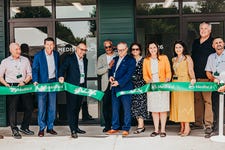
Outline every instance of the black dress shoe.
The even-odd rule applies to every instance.
[[[22,137],[19,132],[18,129],[12,129],[12,136],[16,139],[21,139]]]
[[[44,135],[44,130],[40,130],[38,133],[39,138],[40,137],[43,137]]]
[[[47,133],[54,135],[57,135],[57,132],[52,129],[51,130],[47,130]]]
[[[74,131],[71,132],[71,137],[74,138],[78,138],[78,136],[76,132]]]
[[[104,127],[103,132],[107,132],[108,131],[112,129],[110,129],[105,128]]]
[[[91,115],[86,115],[88,116],[84,116],[82,119],[82,121],[94,120]]]
[[[87,131],[82,130],[78,128],[77,127],[76,133],[83,134],[87,133],[85,132]]]
[[[34,132],[28,129],[29,128],[26,129],[20,128],[20,132],[21,132],[27,135],[34,135]]]
[[[207,127],[205,130],[205,134],[211,134],[212,131],[213,133],[213,129],[211,127]]]
[[[202,129],[204,129],[203,125],[199,125],[191,124],[190,126],[191,130]]]

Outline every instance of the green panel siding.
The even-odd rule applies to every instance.
[[[113,44],[115,47],[118,42],[123,41],[128,43],[128,45],[132,43],[134,40],[134,8],[135,8],[134,4],[134,0],[98,0],[98,13],[99,21],[98,28],[99,26],[98,51],[98,56],[104,53],[103,43],[105,39],[111,39],[113,42]],[[101,124],[103,125],[104,123],[103,118],[101,112]]]
[[[132,33],[133,29],[133,25],[131,25],[129,24],[133,21],[132,20],[131,18],[106,18],[108,19],[103,19],[101,22],[101,34],[111,33],[115,34],[116,33],[120,34],[121,33]]]
[[[98,11],[99,9],[99,37],[98,44],[99,48],[98,55],[100,55],[105,52],[104,51],[103,46],[103,41],[106,39],[111,39],[116,47],[117,42],[123,41],[128,43],[128,45],[132,43],[134,40],[134,8],[135,8],[134,4],[134,0],[99,0]]]
[[[114,46],[115,45],[119,42],[124,41],[128,43],[128,44],[132,44],[128,41],[133,41],[133,36],[132,38],[130,34],[103,34],[102,37],[102,39],[110,39],[108,38],[113,39]]]
[[[4,22],[4,1],[2,0],[0,0],[0,62],[4,57],[5,59],[5,37]],[[6,101],[5,96],[0,96],[0,126],[6,126]]]

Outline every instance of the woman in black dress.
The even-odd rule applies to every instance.
[[[138,134],[145,131],[144,123],[144,119],[148,118],[147,117],[147,97],[146,93],[142,94],[136,94],[132,95],[132,104],[131,109],[132,113],[132,117],[135,117],[137,120],[138,124],[137,128],[134,132],[134,134]],[[146,84],[143,78],[142,65],[143,67],[143,59],[141,55],[141,45],[138,43],[132,43],[130,47],[130,51],[132,56],[136,59],[136,69],[133,75],[133,79],[132,79],[134,87],[134,88],[138,88]]]

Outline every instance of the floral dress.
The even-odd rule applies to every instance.
[[[147,97],[146,93],[142,94],[136,94],[132,95],[132,105],[131,107],[132,117],[143,117],[141,118],[146,119],[148,115],[147,110]],[[133,75],[132,81],[134,86],[134,88],[138,88],[146,84],[143,78],[143,70],[142,72],[143,64],[143,58],[141,58],[136,64],[136,69]]]

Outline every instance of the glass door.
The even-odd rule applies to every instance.
[[[22,22],[11,22],[10,25],[10,42],[15,42],[21,45],[22,44],[27,44],[28,46],[28,54],[26,51],[26,55],[28,55],[31,60],[31,64],[33,61],[34,55],[43,48],[44,43],[44,39],[50,36],[53,37],[52,31],[52,27],[50,23],[46,22],[28,22],[24,21]],[[32,116],[31,124],[36,125],[37,123],[37,111],[38,113],[37,101],[34,93],[32,93],[32,99],[30,99],[34,101],[34,110]],[[18,105],[18,114],[17,112],[18,123],[21,123],[22,121],[23,111],[23,107],[20,105]],[[23,50],[21,48],[22,52],[23,54]]]

